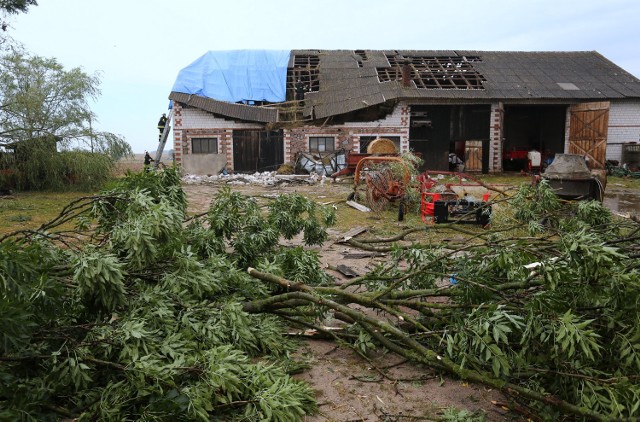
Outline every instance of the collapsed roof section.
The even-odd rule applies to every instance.
[[[294,50],[290,52],[271,52],[272,60],[246,61],[250,57],[265,57],[264,51],[241,50],[242,54],[227,52],[208,52],[209,57],[225,56],[225,63],[207,61],[205,55],[191,65],[208,71],[197,76],[185,71],[194,86],[184,90],[177,80],[169,98],[228,118],[269,123],[283,122],[294,104],[307,121],[355,112],[373,106],[405,99],[417,103],[485,102],[498,101],[548,102],[561,103],[609,99],[640,98],[640,80],[596,52],[514,52],[395,50]],[[258,96],[228,96],[226,91],[235,91],[208,80],[220,72],[216,67],[224,64],[233,74],[229,79],[252,89],[256,86],[277,87],[278,97],[263,95],[263,88]],[[297,101],[295,93],[304,86],[304,102]]]
[[[482,60],[476,56],[409,56],[405,57],[399,54],[387,55],[390,67],[377,68],[379,82],[402,80],[404,86],[409,86],[413,83],[416,88],[435,89],[484,89],[483,83],[486,79],[474,68],[473,63]]]

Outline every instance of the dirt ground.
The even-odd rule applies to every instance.
[[[451,407],[462,410],[484,413],[487,420],[495,421],[519,419],[491,401],[506,402],[500,393],[479,385],[466,383],[435,372],[430,369],[405,362],[395,355],[387,354],[370,357],[370,361],[365,360],[347,347],[339,347],[328,340],[305,340],[299,354],[310,362],[312,368],[297,376],[310,384],[316,391],[320,410],[318,414],[304,420],[308,422],[390,421],[437,420],[444,409]],[[333,266],[344,264],[359,274],[363,274],[373,268],[377,261],[385,261],[385,255],[367,256],[361,251],[336,242],[344,233],[347,226],[364,226],[373,230],[380,221],[373,215],[358,213],[348,222],[341,222],[340,228],[330,230],[330,239],[321,247],[311,248],[318,252],[322,262]],[[232,189],[261,198],[294,192],[300,193],[320,203],[331,203],[345,199],[353,187],[351,183],[328,184],[285,183],[277,186],[262,186],[238,183],[232,185]],[[197,213],[206,211],[214,194],[222,185],[218,183],[187,182],[184,186],[188,199],[190,213]],[[349,279],[340,273],[326,269],[335,279],[337,284],[343,283]],[[389,368],[388,378],[383,378],[375,368]],[[299,244],[297,239],[284,244]],[[347,207],[343,202],[336,206]]]

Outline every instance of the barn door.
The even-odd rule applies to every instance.
[[[591,169],[604,169],[605,167],[609,112],[609,102],[593,102],[591,103],[583,103],[571,106],[570,113],[569,153],[582,155],[588,158]]]
[[[283,163],[284,154],[283,143],[283,135],[282,131],[240,130],[233,130],[233,154],[234,160],[233,167],[235,172],[245,173],[259,171],[270,171],[274,170]]]

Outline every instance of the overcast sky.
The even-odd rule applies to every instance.
[[[268,0],[38,0],[39,4],[27,13],[11,19],[10,34],[33,54],[55,58],[68,69],[79,66],[89,74],[100,73],[102,94],[93,108],[99,120],[95,127],[124,136],[136,152],[157,149],[157,120],[168,107],[168,97],[178,72],[209,50],[252,49],[403,49],[558,51],[597,51],[635,76],[640,78],[640,0],[634,0],[467,0],[445,1],[419,0],[320,0],[310,1]]]

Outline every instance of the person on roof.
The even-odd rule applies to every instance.
[[[161,117],[158,122],[157,128],[159,129],[159,141],[161,140],[164,129],[166,125],[167,120],[166,113],[163,113]]]
[[[307,91],[305,84],[300,80],[302,79],[298,79],[294,87],[295,95],[295,99],[296,101],[300,101],[304,100],[304,96],[306,89]]]

